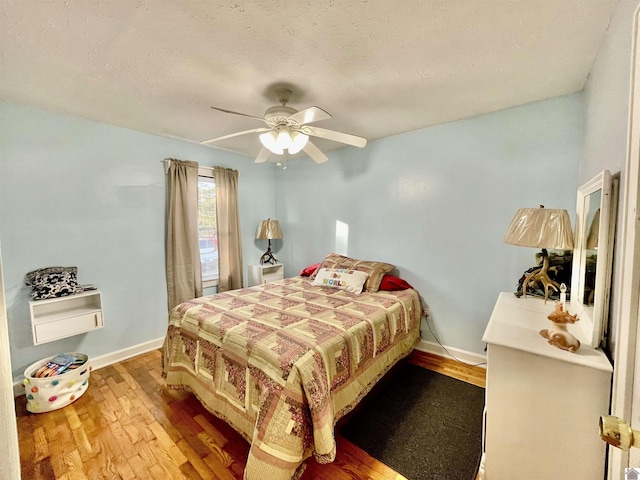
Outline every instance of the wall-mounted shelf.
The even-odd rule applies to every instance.
[[[98,329],[104,327],[101,293],[98,289],[77,294],[50,299],[31,301],[29,303],[34,345],[36,345],[49,342]]]

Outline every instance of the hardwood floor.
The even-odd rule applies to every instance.
[[[80,479],[156,479],[204,479],[241,480],[249,444],[229,426],[206,411],[192,395],[167,388],[161,375],[161,351],[153,351],[144,355],[92,372],[89,387],[83,396],[65,408],[42,414],[32,414],[26,411],[26,400],[24,396],[16,398],[16,405],[22,476],[23,480]],[[405,478],[338,435],[338,453],[335,463],[321,466],[311,459],[301,480],[353,480],[357,479],[396,480]],[[480,386],[485,387],[485,369],[470,367],[436,356],[414,351],[409,358],[410,362]]]

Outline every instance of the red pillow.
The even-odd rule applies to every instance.
[[[400,290],[409,289],[413,289],[413,287],[403,279],[390,275],[384,275],[380,284],[379,290],[393,291]]]
[[[301,271],[300,276],[309,276],[313,274],[319,266],[321,264],[319,263],[312,265],[305,268]]]

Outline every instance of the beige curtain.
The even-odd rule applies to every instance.
[[[222,292],[242,288],[243,284],[243,268],[241,235],[238,208],[238,171],[219,167],[214,167],[214,171],[216,194],[216,208],[219,261],[219,280],[218,291]]]
[[[170,310],[181,302],[202,296],[202,279],[198,235],[198,166],[197,162],[167,159],[168,165],[168,206],[166,260],[168,299],[168,305]]]

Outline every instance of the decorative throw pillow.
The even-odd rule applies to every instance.
[[[32,287],[31,298],[38,300],[66,296],[81,292],[83,289],[77,283],[77,267],[48,267],[29,272],[26,276],[26,284]]]
[[[337,268],[358,270],[366,273],[369,275],[364,287],[367,292],[375,292],[379,290],[380,283],[384,275],[394,269],[395,266],[384,262],[366,261],[354,259],[334,253],[330,253],[325,258],[316,271],[316,273],[311,275],[312,280],[322,268]]]
[[[393,291],[409,289],[414,289],[409,283],[402,279],[391,275],[384,275],[380,284],[379,290],[388,291]]]
[[[320,263],[316,263],[316,264],[309,266],[305,268],[301,271],[300,276],[309,276],[316,272],[317,269],[320,265]]]
[[[364,272],[355,270],[322,268],[318,271],[312,284],[312,285],[342,289],[352,293],[361,294],[365,281],[367,280],[368,274]]]

